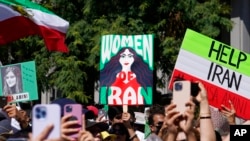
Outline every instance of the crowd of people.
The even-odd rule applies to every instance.
[[[107,114],[99,114],[100,108],[92,105],[83,106],[82,115],[82,122],[81,127],[75,127],[80,122],[76,120],[69,120],[72,116],[69,114],[61,114],[60,134],[61,133],[59,138],[51,139],[47,139],[50,133],[53,129],[55,125],[49,124],[44,128],[40,134],[36,136],[32,135],[32,116],[30,110],[25,109],[14,104],[8,104],[1,109],[0,116],[0,141],[4,141],[14,139],[18,140],[41,141],[45,140],[52,141],[72,141],[76,140],[81,141],[223,141],[229,141],[229,133],[222,135],[214,126],[214,121],[212,117],[211,110],[207,97],[207,93],[205,88],[202,83],[198,83],[200,90],[197,97],[190,96],[190,100],[186,102],[186,110],[183,114],[176,110],[176,104],[171,102],[164,105],[153,105],[144,113],[145,117],[145,124],[138,124],[135,114],[135,111],[128,107],[128,111],[124,112],[122,106],[108,106]],[[236,124],[235,117],[235,110],[232,102],[229,102],[232,107],[221,106],[223,107],[220,112],[227,120],[228,124]],[[75,101],[67,98],[60,98],[51,102],[51,104],[58,104],[62,109],[67,104],[77,104]],[[145,128],[148,125],[150,131],[147,134]],[[70,136],[73,132],[78,135],[76,137]]]

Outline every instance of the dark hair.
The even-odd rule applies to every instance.
[[[123,123],[116,123],[114,124],[113,124],[109,132],[112,134],[121,135],[126,135],[126,141],[130,141],[129,137],[130,137],[127,129],[124,125]],[[114,127],[119,127],[119,130],[115,130],[117,129]]]
[[[164,117],[164,111],[165,113],[164,108],[165,107],[158,105],[155,105],[151,106],[149,110],[148,123],[149,125],[153,125],[154,123],[153,119],[155,115],[163,115]]]
[[[122,113],[122,106],[109,106],[108,111],[108,116],[111,121],[115,118],[115,116],[123,114]]]
[[[120,54],[122,53],[127,49],[132,53],[134,54],[134,62],[131,67],[131,70],[135,73],[139,84],[147,91],[146,87],[149,86],[151,86],[153,81],[153,75],[152,70],[150,70],[148,66],[143,60],[141,56],[137,55],[137,53],[130,47],[124,47],[116,54],[118,55],[113,56],[110,60],[101,71],[100,76],[100,86],[105,86],[110,87],[115,80],[116,78],[116,74],[120,72],[122,69],[122,67],[120,63],[119,64]],[[136,68],[141,68],[139,69],[134,69]]]

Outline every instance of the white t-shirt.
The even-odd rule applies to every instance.
[[[145,136],[143,132],[136,130],[135,132],[137,136],[140,141],[146,141],[144,138]]]

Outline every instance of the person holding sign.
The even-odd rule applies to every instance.
[[[107,86],[106,93],[108,96],[108,103],[111,105],[119,105],[123,104],[126,105],[143,105],[145,100],[143,97],[147,95],[147,87],[151,86],[152,84],[153,77],[152,76],[152,72],[147,65],[140,56],[137,55],[137,54],[132,48],[128,47],[124,47],[116,54],[118,55],[113,56],[110,60],[105,66],[103,70],[101,70],[101,77],[102,79],[100,80],[101,86]]]
[[[2,68],[2,74],[3,90],[3,95],[15,94],[20,93],[22,92],[22,88],[21,73],[20,66],[16,66],[18,65],[14,66],[10,66]]]

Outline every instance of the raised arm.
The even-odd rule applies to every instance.
[[[201,82],[198,83],[200,90],[200,91],[198,95],[200,98],[200,141],[216,141],[216,136],[214,130],[213,124],[212,122],[211,115],[209,107],[209,103],[207,97],[207,92],[204,86]]]

